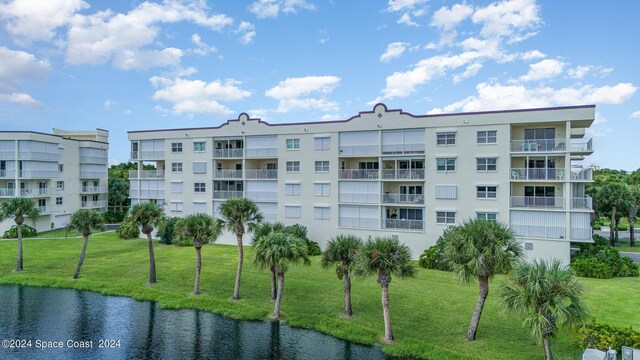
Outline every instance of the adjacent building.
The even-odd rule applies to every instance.
[[[96,209],[102,211],[107,209],[108,163],[108,131],[100,129],[93,131],[70,131],[53,129],[53,134],[25,131],[0,131],[0,202],[13,197],[28,197],[34,199],[41,213],[35,220],[35,226],[38,231],[42,231],[64,227],[68,222],[71,214],[81,208]],[[3,232],[15,224],[12,218],[0,223],[0,231]],[[24,224],[34,226],[34,222],[28,218]]]
[[[311,238],[323,245],[337,234],[350,233],[363,237],[388,236],[397,238],[410,246],[414,257],[434,244],[445,228],[468,218],[479,218],[508,223],[520,238],[529,258],[554,257],[569,261],[569,242],[591,242],[592,199],[585,194],[585,185],[592,180],[592,169],[577,165],[592,151],[592,141],[585,138],[585,131],[594,121],[595,105],[432,115],[414,115],[379,104],[347,120],[283,124],[272,124],[242,115],[217,127],[130,131],[131,160],[138,163],[138,170],[130,173],[130,197],[133,204],[152,201],[162,204],[170,217],[202,212],[218,217],[219,206],[225,199],[244,197],[255,200],[266,220],[307,226]],[[227,234],[219,242],[235,243],[235,238]],[[143,164],[154,164],[156,170],[143,170]]]

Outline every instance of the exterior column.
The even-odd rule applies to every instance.
[[[565,239],[567,240],[571,239],[571,213],[570,211],[572,203],[571,174],[571,148],[570,144],[571,134],[571,121],[566,121],[565,126],[566,126],[565,135],[565,175],[563,181],[563,192],[565,208]]]

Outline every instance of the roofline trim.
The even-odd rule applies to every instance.
[[[7,131],[0,131],[0,134],[7,133],[20,133],[33,134],[42,135],[61,138],[61,139],[70,140],[81,142],[85,141],[86,142],[92,142],[109,145],[109,143],[96,140],[80,139],[76,139],[67,137],[63,135],[51,134],[41,132],[33,131],[19,131],[17,130],[13,131],[9,130]]]

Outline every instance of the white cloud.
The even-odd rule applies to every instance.
[[[24,93],[0,93],[0,101],[14,103],[33,108],[38,108],[43,107],[41,103],[34,99],[28,94]]]
[[[455,4],[449,9],[445,7],[442,7],[433,14],[431,25],[439,28],[444,31],[450,31],[454,29],[458,24],[470,16],[473,12],[473,7],[465,4]]]
[[[546,57],[546,55],[538,50],[534,50],[526,52],[520,56],[524,60],[533,60]]]
[[[507,0],[495,2],[483,8],[477,9],[472,16],[472,22],[482,25],[481,34],[485,37],[508,37],[510,42],[516,42],[521,41],[536,34],[530,30],[534,30],[543,22],[538,14],[540,9],[536,4],[535,0]]]
[[[192,80],[154,76],[150,80],[153,86],[158,89],[153,95],[153,99],[172,103],[172,113],[177,114],[212,113],[218,115],[226,115],[234,113],[224,105],[220,104],[221,101],[237,101],[250,96],[252,92],[239,88],[241,82],[232,79],[228,79],[224,81],[216,80],[208,83],[201,80]]]
[[[323,121],[339,120],[344,119],[344,116],[340,114],[323,114],[320,119]]]
[[[388,44],[387,48],[384,54],[380,56],[379,60],[383,62],[388,62],[393,59],[400,57],[406,49],[408,44],[403,42],[394,42],[389,44]]]
[[[235,33],[241,33],[241,42],[246,45],[252,42],[254,37],[256,36],[255,26],[252,24],[248,22],[244,21],[242,21],[239,26]]]
[[[196,33],[191,36],[191,40],[194,45],[196,45],[196,48],[189,51],[191,53],[202,56],[206,55],[213,52],[217,52],[217,48],[214,46],[209,45],[202,41],[202,39],[200,35]]]
[[[551,78],[561,74],[566,64],[558,60],[554,59],[546,59],[534,64],[530,64],[528,73],[520,77],[519,80],[524,82],[541,80]]]
[[[426,4],[427,0],[389,0],[388,5],[385,11],[390,12],[397,12],[402,13],[397,23],[402,24],[409,26],[419,26],[419,24],[413,21],[412,17],[418,17],[426,15]]]
[[[567,87],[556,89],[548,87],[542,87],[528,88],[523,85],[509,85],[481,83],[476,86],[476,94],[441,108],[432,109],[429,113],[456,112],[460,111],[467,112],[500,109],[535,108],[539,107],[560,106],[582,104],[618,104],[627,100],[637,91],[637,87],[629,83],[620,83],[616,85],[596,87],[589,85],[578,87]]]
[[[74,14],[78,11],[90,7],[87,3],[81,0],[54,0],[38,1],[36,6],[33,0],[12,0],[0,4],[0,19],[7,19],[6,28],[7,32],[17,37],[18,39],[27,41],[40,40],[44,41],[52,39],[55,35],[55,30],[59,27],[66,25]]]
[[[269,18],[274,18],[278,16],[280,12],[287,13],[296,13],[298,9],[311,10],[315,10],[317,6],[304,0],[258,0],[249,5],[249,11],[253,13],[258,19]]]
[[[41,107],[40,103],[29,95],[21,91],[20,84],[26,80],[40,80],[44,79],[51,69],[51,67],[48,61],[38,59],[32,54],[22,51],[17,51],[1,46],[0,47],[0,101],[9,102],[31,107]]]
[[[475,76],[478,72],[483,66],[482,64],[478,63],[473,63],[467,67],[463,73],[458,74],[454,75],[453,79],[453,83],[455,84],[467,78]]]
[[[638,111],[633,112],[630,116],[632,118],[640,118],[640,110]]]
[[[586,134],[590,137],[602,137],[606,136],[612,132],[611,128],[606,125],[607,120],[598,112],[596,110],[595,114],[594,121],[590,127],[586,129]]]
[[[569,69],[568,68],[567,75],[571,77],[576,79],[580,79],[584,77],[584,76],[589,72],[594,68],[591,66],[577,66],[577,67]]]
[[[108,111],[109,110],[114,106],[118,104],[118,102],[113,100],[106,100],[103,105],[104,109]]]
[[[277,112],[286,112],[296,109],[319,109],[325,111],[333,111],[338,109],[337,103],[329,100],[324,97],[330,94],[337,87],[341,79],[335,76],[307,76],[296,78],[288,78],[280,82],[274,87],[266,91],[265,95],[273,98],[279,101]],[[320,97],[304,97],[319,93]]]

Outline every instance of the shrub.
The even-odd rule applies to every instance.
[[[601,230],[602,226],[602,224],[600,223],[594,223],[593,228],[595,230]]]
[[[37,232],[36,229],[26,224],[22,224],[22,237],[24,238],[28,238],[37,236]],[[3,237],[4,238],[16,238],[18,237],[17,230],[17,225],[13,225],[10,229],[4,232]]]
[[[629,227],[628,225],[620,224],[619,224],[617,228],[619,232],[620,231],[628,231]]]
[[[308,255],[310,256],[314,256],[321,255],[322,253],[321,249],[318,243],[308,239],[306,239],[306,243],[308,251]]]
[[[620,354],[622,346],[628,346],[637,348],[640,347],[640,332],[634,331],[631,327],[627,328],[616,327],[605,324],[599,323],[594,320],[589,323],[582,326],[578,331],[579,341],[584,348],[595,348],[606,352],[610,347],[617,350]]]
[[[158,234],[159,239],[160,237],[159,243],[169,245],[173,243],[175,234],[175,228],[178,218],[176,217],[170,217],[159,227]],[[187,245],[192,245],[191,243]]]
[[[612,268],[608,264],[604,263],[593,257],[587,258],[580,258],[576,260],[571,263],[571,267],[578,276],[593,278],[604,279],[609,279],[613,277],[613,272]]]
[[[126,211],[119,211],[109,210],[104,212],[103,216],[106,223],[119,223],[123,221],[127,213]]]
[[[605,245],[583,245],[578,253],[574,255],[571,261],[571,266],[578,276],[599,278],[604,279],[615,277],[635,277],[640,275],[640,267],[628,258],[620,256],[618,250]]]
[[[433,246],[425,250],[421,255],[418,262],[419,266],[423,268],[430,269],[447,271],[451,271],[450,265],[443,260],[443,256],[442,243],[438,242]]]
[[[609,244],[609,240],[605,237],[597,234],[593,234],[593,238],[594,244],[592,245],[599,246],[606,246]]]
[[[120,238],[128,239],[135,238],[139,238],[139,230],[137,224],[131,221],[131,217],[126,217],[122,222],[120,227],[116,231],[116,232]]]

